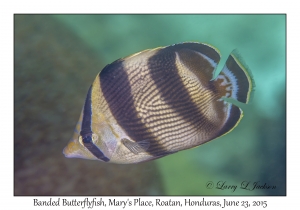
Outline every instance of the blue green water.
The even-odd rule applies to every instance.
[[[55,15],[56,19],[62,22],[81,38],[90,48],[97,52],[102,61],[107,64],[117,59],[145,49],[169,45],[182,42],[193,41],[208,43],[218,48],[223,56],[218,69],[222,68],[228,56],[233,49],[238,49],[245,62],[251,70],[256,84],[254,96],[251,104],[242,107],[244,111],[244,117],[240,124],[228,135],[191,150],[184,151],[156,160],[162,173],[167,195],[284,195],[286,188],[286,111],[285,107],[286,83],[286,15]],[[249,190],[239,188],[244,181],[249,182],[248,189],[257,181],[259,185],[272,186],[268,188]],[[223,185],[228,187],[237,186],[237,190],[227,189],[217,189]],[[210,183],[215,185],[210,189]]]

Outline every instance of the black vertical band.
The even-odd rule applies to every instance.
[[[170,153],[167,149],[162,146],[156,138],[151,131],[147,128],[145,124],[139,116],[134,103],[134,97],[132,94],[131,85],[127,73],[127,69],[123,65],[122,60],[117,60],[111,64],[106,66],[101,72],[99,77],[102,91],[105,98],[109,106],[111,112],[114,117],[130,138],[132,140],[136,142],[142,141],[146,140],[149,141],[150,145],[146,152],[153,156],[162,156]]]
[[[101,160],[105,162],[108,162],[109,160],[97,146],[93,143],[92,139],[92,135],[93,133],[91,128],[92,118],[92,102],[91,98],[92,86],[91,86],[88,91],[84,106],[83,112],[83,116],[81,129],[80,134],[82,137],[83,143],[86,148],[96,157]]]
[[[91,100],[91,96],[92,86],[91,86],[88,91],[84,106],[83,113],[83,117],[82,122],[80,135],[83,136],[88,134],[92,134],[91,126],[92,118],[92,111]]]

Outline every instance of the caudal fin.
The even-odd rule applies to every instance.
[[[224,67],[218,76],[216,77],[215,82],[220,83],[217,85],[219,93],[220,93],[222,97],[231,98],[243,103],[248,103],[251,97],[251,92],[253,92],[254,82],[250,71],[242,61],[240,57],[235,50],[229,56]]]

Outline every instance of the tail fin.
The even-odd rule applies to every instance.
[[[222,97],[231,98],[243,103],[248,103],[252,95],[251,93],[255,85],[253,78],[250,71],[242,61],[241,57],[240,57],[235,49],[229,56],[224,67],[218,76],[216,77],[215,82],[219,83],[217,86],[218,90]]]

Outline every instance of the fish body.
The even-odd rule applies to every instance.
[[[212,80],[214,72],[220,60],[220,55],[217,49],[207,44],[190,42],[146,50],[118,60],[108,65],[98,74],[90,87],[79,119],[73,137],[63,152],[66,157],[91,159],[114,163],[125,164],[136,163],[156,159],[183,150],[195,147],[228,133],[239,123],[243,115],[242,109],[233,104],[228,102],[223,98],[231,98],[240,102],[248,103],[253,85],[252,77],[234,53],[230,54],[223,69],[217,77]]]

